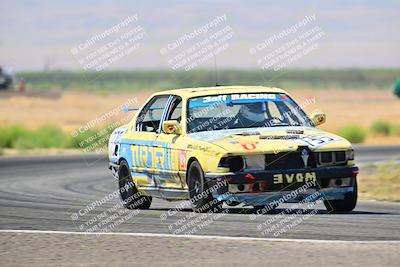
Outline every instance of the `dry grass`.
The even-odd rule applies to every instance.
[[[35,128],[41,125],[48,124],[59,126],[66,131],[71,131],[117,107],[125,102],[130,98],[137,97],[139,107],[150,94],[150,92],[132,93],[123,92],[119,93],[96,93],[74,92],[69,91],[64,93],[57,99],[16,96],[8,98],[0,98],[0,125],[9,124],[20,124],[31,128]],[[315,110],[323,110],[327,115],[327,123],[320,128],[336,133],[340,128],[353,124],[361,125],[367,129],[375,121],[380,120],[400,124],[400,101],[389,91],[365,90],[339,90],[329,89],[325,90],[289,90],[300,105],[306,99],[315,97],[315,104],[311,104],[304,107],[306,111],[310,113]],[[400,143],[400,137],[374,136],[370,134],[367,138],[366,143],[375,144],[387,144]],[[120,112],[117,116],[113,117],[112,120],[118,120],[124,115]]]
[[[359,195],[361,199],[385,200],[388,201],[400,201],[400,164],[392,162],[388,162],[377,165],[370,165],[363,168],[358,178],[359,191]]]
[[[352,90],[328,89],[326,90],[310,90],[290,91],[299,104],[304,103],[305,99],[315,98],[315,104],[311,104],[304,107],[307,113],[309,114],[316,110],[320,110],[326,113],[327,117],[327,124],[321,125],[321,129],[336,133],[343,127],[354,124],[359,125],[368,131],[368,135],[365,143],[374,144],[400,144],[400,136],[393,137],[375,135],[371,134],[369,129],[373,122],[380,120],[389,122],[395,124],[400,124],[400,100],[393,95],[391,91],[365,90]]]
[[[375,121],[381,120],[390,122],[400,124],[400,100],[393,95],[391,91],[363,90],[318,90],[296,91],[292,92],[299,104],[307,98],[315,96],[316,104],[305,107],[306,111],[311,113],[314,109],[319,109],[323,111],[327,114],[327,123],[321,128],[331,131],[335,131],[347,125],[356,123],[367,128]]]
[[[113,121],[118,121],[125,115],[119,107],[130,99],[137,98],[138,107],[145,101],[149,94],[145,93],[96,93],[74,92],[65,92],[58,98],[53,99],[49,98],[38,98],[18,96],[7,98],[0,98],[0,125],[9,125],[14,124],[23,125],[29,128],[36,128],[42,125],[54,125],[59,127],[65,131],[71,131],[76,129],[97,118],[101,119],[103,115],[115,109],[118,113],[114,116],[111,116],[106,120],[99,122],[95,127],[99,127]]]

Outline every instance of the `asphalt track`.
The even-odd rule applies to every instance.
[[[23,232],[23,230],[63,231],[66,236],[71,232],[84,232],[104,230],[115,233],[138,233],[136,239],[146,239],[144,249],[152,249],[154,243],[149,242],[149,238],[169,242],[177,233],[182,234],[192,231],[194,235],[213,239],[213,242],[257,242],[261,237],[268,241],[274,240],[288,243],[284,248],[293,247],[294,242],[330,242],[328,246],[340,242],[351,244],[361,244],[365,242],[370,246],[375,242],[383,242],[381,249],[389,253],[393,247],[388,249],[383,247],[392,244],[398,252],[400,241],[400,203],[369,201],[359,201],[355,211],[347,214],[328,214],[322,205],[303,210],[306,206],[294,207],[287,204],[280,207],[271,214],[255,215],[253,209],[249,207],[227,208],[224,213],[211,215],[194,214],[187,208],[176,212],[172,209],[179,203],[154,199],[150,209],[137,212],[129,212],[119,208],[119,199],[116,195],[117,185],[107,168],[107,160],[104,156],[89,155],[80,156],[0,158],[0,245],[5,251],[0,253],[0,259],[8,263],[7,255],[11,257],[10,249],[14,249],[13,244],[22,250],[21,244],[29,244],[33,239],[48,245],[46,238],[53,239],[48,231],[44,237],[34,232]],[[356,156],[360,165],[385,160],[400,160],[400,146],[384,147],[361,146],[356,148]],[[399,263],[398,253],[388,264]],[[210,244],[209,239],[200,239],[199,245]],[[267,227],[272,224],[279,226],[275,230]],[[97,206],[89,211],[94,202]],[[17,233],[6,232],[17,229]],[[117,240],[126,236],[115,236]],[[12,242],[17,236],[18,241]],[[316,213],[311,215],[310,210]],[[289,224],[292,226],[282,227]],[[233,238],[228,240],[222,238]]]

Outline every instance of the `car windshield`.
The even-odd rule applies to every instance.
[[[226,94],[205,96],[188,99],[187,126],[189,133],[203,131],[242,128],[290,126],[313,126],[313,124],[301,108],[288,96],[282,93],[242,93],[238,94]]]

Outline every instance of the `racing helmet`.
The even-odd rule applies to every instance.
[[[239,115],[243,117],[248,120],[256,122],[263,121],[265,120],[265,110],[264,103],[260,102],[256,102],[254,103],[247,103],[241,106],[239,110]]]

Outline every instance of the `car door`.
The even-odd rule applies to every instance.
[[[161,130],[157,137],[155,147],[155,157],[158,163],[157,168],[160,173],[153,176],[159,189],[183,189],[182,177],[179,174],[179,165],[184,152],[177,146],[180,136],[173,134],[165,134]],[[180,122],[182,114],[182,99],[178,96],[171,96],[162,121],[169,120],[176,120]]]
[[[155,143],[160,130],[160,126],[164,111],[170,96],[168,95],[160,95],[152,98],[141,110],[137,117],[135,127],[131,129],[132,130],[125,134],[130,143],[132,171],[132,176],[133,180],[138,187],[156,187],[153,175],[156,169],[157,163],[155,159]]]

